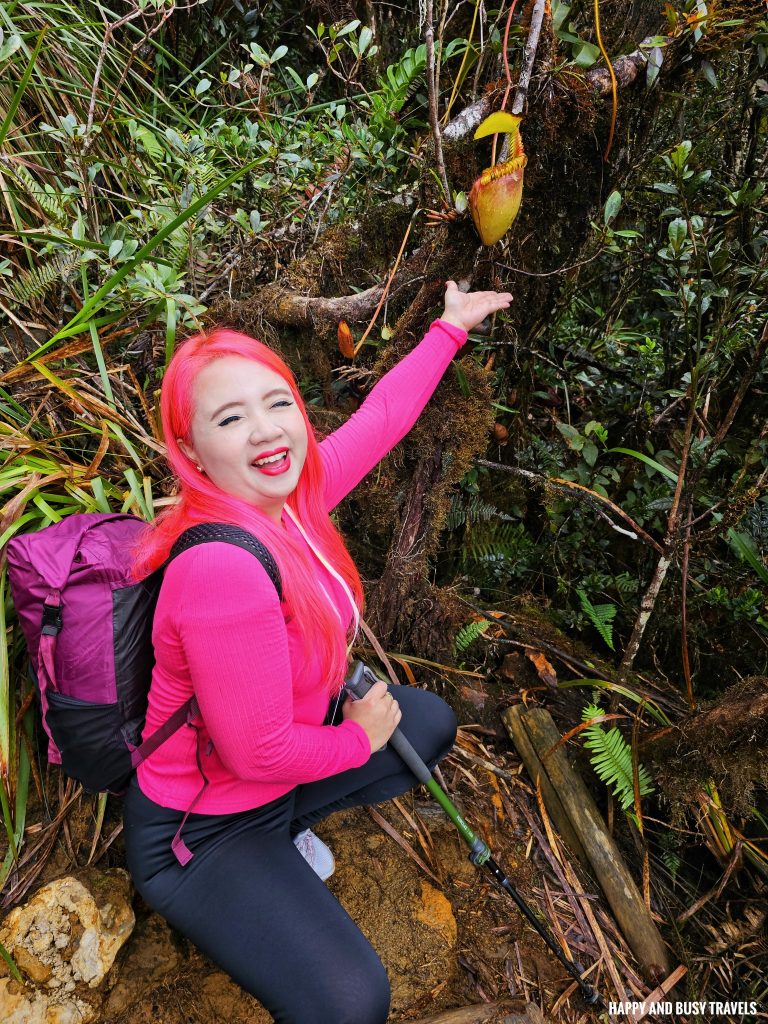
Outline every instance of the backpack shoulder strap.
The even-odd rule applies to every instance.
[[[272,555],[260,540],[243,528],[231,524],[219,523],[201,523],[189,528],[182,533],[174,544],[163,569],[182,552],[200,544],[216,541],[229,543],[251,552],[261,563],[274,585],[281,603],[283,599],[282,584],[278,567]]]

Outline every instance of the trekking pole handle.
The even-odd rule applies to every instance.
[[[411,771],[421,783],[429,783],[432,779],[431,772],[404,734],[396,727],[388,742],[395,750]],[[345,689],[354,700],[362,699],[379,679],[363,662],[358,661],[354,664],[352,672],[345,682]]]

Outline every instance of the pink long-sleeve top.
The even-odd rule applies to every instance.
[[[259,561],[249,552],[226,543],[211,542],[191,548],[174,559],[165,572],[154,619],[153,638],[156,662],[152,678],[144,737],[148,736],[195,693],[203,719],[199,737],[194,729],[180,728],[137,769],[141,792],[162,806],[187,811],[201,790],[201,776],[197,761],[198,751],[209,783],[193,808],[198,813],[230,813],[261,806],[302,783],[318,780],[367,762],[371,748],[363,728],[350,719],[337,726],[322,725],[328,710],[329,684],[324,685],[316,656],[306,657],[295,621],[286,621],[276,590]],[[330,512],[411,429],[467,333],[437,319],[421,342],[379,381],[356,413],[319,445],[324,471],[326,508]],[[350,601],[339,583],[312,553],[318,577],[346,626],[351,620]],[[283,526],[311,550],[290,518],[283,513]]]

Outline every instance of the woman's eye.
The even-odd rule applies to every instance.
[[[235,415],[230,415],[222,420],[219,424],[219,426],[225,426],[234,421],[240,418],[239,416]]]
[[[281,400],[273,404],[273,408],[276,407],[288,407],[294,404],[291,400]]]

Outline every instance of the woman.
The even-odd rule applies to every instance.
[[[430,768],[452,748],[456,719],[442,699],[426,691],[377,683],[359,702],[340,701],[348,650],[362,607],[361,579],[328,513],[410,429],[469,330],[511,301],[510,293],[462,293],[448,281],[444,312],[419,345],[387,374],[345,424],[318,445],[291,372],[273,352],[254,340],[224,329],[187,340],[174,355],[163,383],[161,409],[169,460],[180,481],[180,501],[149,528],[135,568],[140,576],[162,564],[180,532],[197,522],[232,522],[258,536],[278,563],[284,594],[283,604],[263,565],[250,553],[227,543],[206,543],[178,554],[165,572],[152,630],[156,657],[145,734],[149,735],[194,693],[201,718],[175,733],[140,767],[125,800],[125,837],[129,868],[143,898],[265,1005],[276,1021],[303,1024],[384,1024],[389,1009],[389,985],[381,960],[321,880],[333,871],[332,855],[310,827],[335,810],[389,799],[411,788],[416,780],[386,743],[398,724]]]

